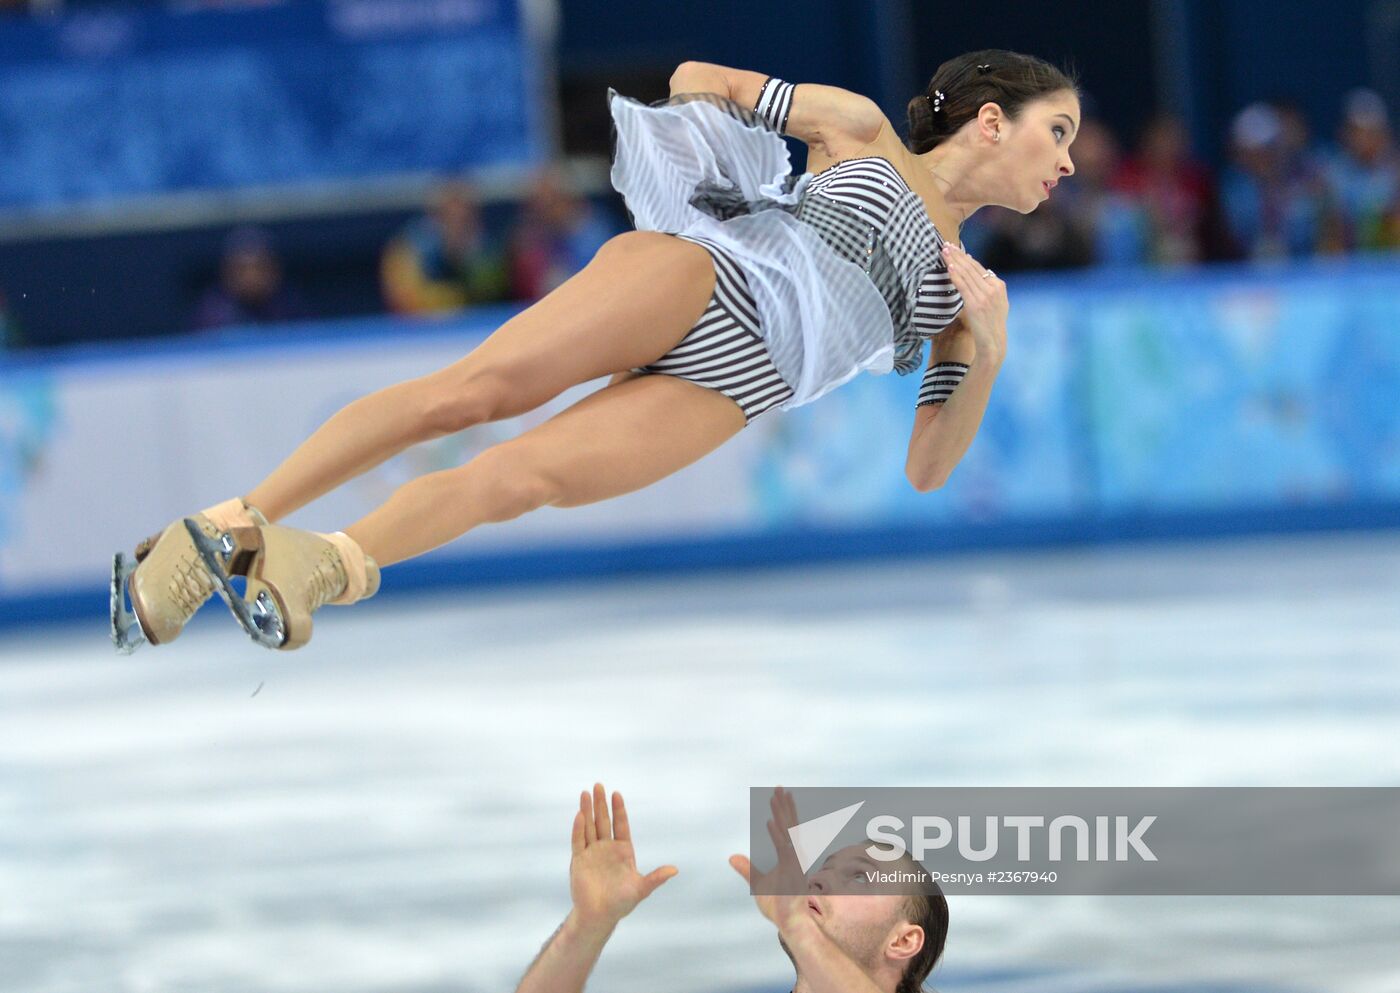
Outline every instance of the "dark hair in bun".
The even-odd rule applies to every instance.
[[[1079,93],[1078,79],[1044,60],[1019,53],[994,49],[971,52],[946,61],[938,67],[925,92],[913,98],[908,105],[909,134],[907,144],[912,153],[922,154],[942,143],[975,117],[984,103],[995,102],[1013,120],[1026,103],[1062,90]]]

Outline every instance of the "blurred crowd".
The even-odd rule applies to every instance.
[[[0,288],[0,350],[6,350],[23,346],[25,342],[23,334],[18,322],[11,313],[3,288]]]
[[[1194,157],[1184,122],[1168,114],[1147,121],[1134,147],[1126,152],[1109,127],[1087,114],[1071,150],[1076,174],[1054,192],[1051,200],[1029,215],[989,210],[968,228],[967,246],[986,266],[1005,271],[1112,265],[1177,265],[1226,260],[1262,261],[1400,249],[1400,156],[1383,99],[1368,89],[1349,93],[1333,141],[1318,141],[1301,109],[1287,102],[1259,102],[1240,110],[1228,133],[1228,164],[1216,173]]]
[[[965,235],[969,249],[990,268],[1006,271],[1124,265],[1178,266],[1221,260],[1268,260],[1400,249],[1400,155],[1383,100],[1371,90],[1356,90],[1347,97],[1334,142],[1317,141],[1299,107],[1283,102],[1253,104],[1239,111],[1229,130],[1229,163],[1217,173],[1194,156],[1185,123],[1167,114],[1148,120],[1130,151],[1101,120],[1087,114],[1073,145],[1076,175],[1031,215],[992,209],[979,216]],[[425,213],[409,221],[384,247],[378,268],[384,310],[407,316],[448,314],[482,303],[538,300],[584,266],[607,239],[625,228],[615,214],[572,192],[557,167],[535,174],[511,222],[498,230],[485,222],[477,192],[467,181],[441,185]],[[193,324],[197,329],[310,317],[302,298],[283,282],[275,251],[265,233],[242,228],[228,236],[220,279],[199,304]]]
[[[503,234],[494,234],[483,222],[480,205],[472,186],[458,181],[440,188],[429,212],[409,223],[385,248],[381,262],[381,285],[386,308],[396,314],[417,315],[456,311],[473,304],[504,301],[532,301],[542,298],[582,268],[607,240],[624,229],[618,219],[571,191],[558,170],[544,169],[533,177],[516,219]]]
[[[582,268],[608,239],[624,229],[617,217],[574,192],[558,169],[550,166],[534,174],[511,221],[498,231],[485,222],[480,198],[473,184],[451,180],[437,189],[425,213],[408,221],[383,247],[379,265],[380,292],[384,311],[405,316],[447,315],[480,304],[540,299]],[[301,293],[284,278],[283,264],[267,230],[244,226],[231,232],[225,240],[218,278],[198,302],[191,321],[192,329],[204,330],[237,325],[283,322],[314,316]]]
[[[1097,266],[1178,266],[1225,260],[1267,260],[1400,250],[1400,155],[1385,104],[1375,92],[1357,89],[1347,96],[1333,140],[1318,141],[1299,107],[1281,102],[1251,104],[1240,111],[1229,128],[1227,164],[1215,171],[1194,156],[1184,122],[1169,115],[1148,120],[1130,151],[1088,110],[1072,149],[1077,172],[1032,214],[992,209],[979,214],[964,234],[967,247],[984,264],[999,271],[1063,269]],[[456,179],[440,185],[420,215],[410,217],[379,247],[378,310],[404,316],[448,315],[478,304],[537,301],[582,268],[608,238],[626,229],[620,197],[593,201],[579,194],[556,164],[533,174],[518,201],[493,206],[489,223],[477,188]],[[268,229],[241,226],[226,234],[212,285],[194,289],[191,312],[176,323],[192,331],[330,317],[286,275],[298,260],[285,258]],[[9,302],[0,286],[0,349],[23,347],[29,342]],[[373,293],[364,293],[366,307],[374,307]]]

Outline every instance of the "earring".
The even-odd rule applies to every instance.
[[[1000,136],[999,132],[995,132],[997,133],[994,133],[994,142],[999,142],[1000,138]]]

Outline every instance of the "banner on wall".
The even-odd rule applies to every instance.
[[[526,166],[550,157],[544,88],[550,39],[537,36],[528,0],[278,0],[244,7],[91,6],[41,19],[0,22],[0,144],[5,150],[5,169],[0,172],[0,211],[29,211],[181,192],[326,184],[378,176],[442,174],[489,166]]]

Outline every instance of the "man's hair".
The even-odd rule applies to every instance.
[[[921,886],[921,891],[907,896],[901,908],[900,917],[923,928],[924,942],[919,952],[910,960],[896,989],[896,993],[919,993],[924,981],[941,958],[946,944],[949,922],[949,910],[946,898],[936,881],[929,877]],[[902,861],[910,862],[910,871],[926,871],[923,866],[907,854]]]

